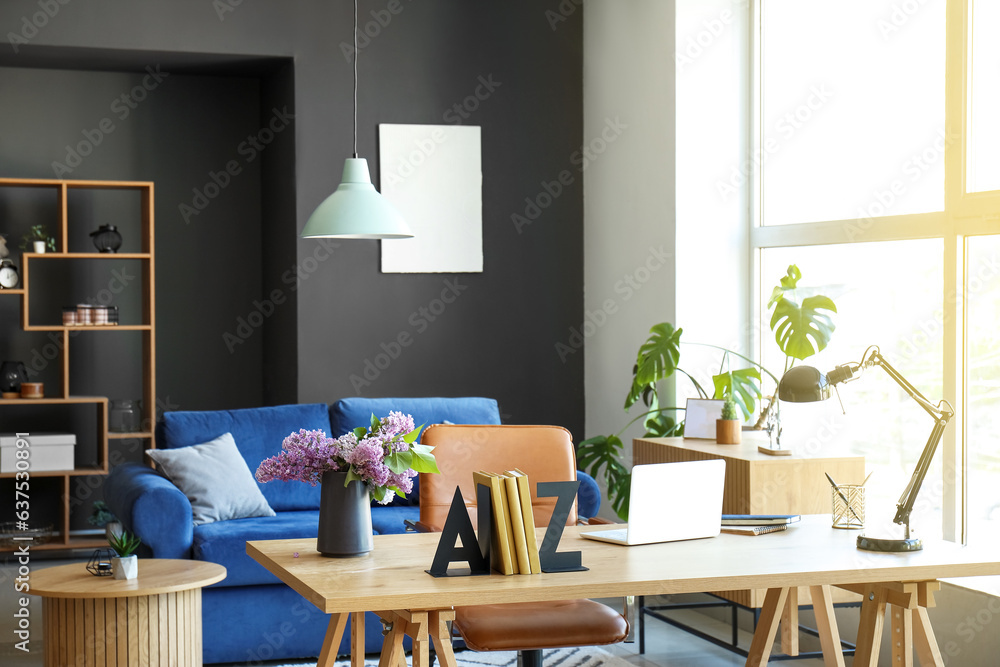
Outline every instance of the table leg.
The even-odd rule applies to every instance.
[[[799,617],[798,588],[792,587],[789,591],[782,613],[781,622],[781,638],[780,642],[782,653],[791,656],[799,656]]]
[[[333,613],[331,616],[319,657],[317,667],[333,667],[337,656],[337,652],[345,630],[348,617],[347,613]]]
[[[810,587],[810,591],[818,632],[823,654],[825,667],[845,667],[845,663],[836,619],[833,604],[831,587],[827,585]]]
[[[885,586],[865,586],[863,599],[855,654],[853,663],[855,667],[877,667],[885,615],[887,592]]]
[[[405,662],[405,655],[403,649],[403,639],[405,635],[406,623],[394,614],[390,615],[391,628],[383,641],[383,645],[380,656],[379,667],[398,667],[401,657]]]
[[[441,667],[458,667],[453,650],[450,631],[447,622],[455,619],[455,610],[438,610],[429,612],[429,620],[430,632]]]
[[[913,667],[913,609],[899,607],[890,604],[891,616],[890,628],[892,665],[900,665],[904,667]]]
[[[365,653],[365,612],[352,612],[350,617],[352,629],[351,636],[351,667],[364,667]]]
[[[746,667],[758,667],[767,663],[780,620],[780,613],[783,608],[789,592],[789,588],[767,589],[767,591],[755,633],[749,651],[746,662]]]
[[[916,608],[913,613],[914,629],[913,635],[915,651],[919,659],[921,667],[943,667],[944,662],[931,626],[927,609],[921,606]]]

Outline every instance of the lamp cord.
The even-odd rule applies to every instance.
[[[353,147],[353,157],[358,159],[357,140],[357,130],[358,124],[357,120],[358,96],[358,6],[358,0],[354,0],[354,61],[353,66],[354,82],[353,105],[354,132],[353,137],[354,142]]]

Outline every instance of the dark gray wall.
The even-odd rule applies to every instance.
[[[374,37],[361,39],[359,149],[378,180],[377,123],[445,123],[454,117],[453,106],[468,103],[467,124],[482,125],[485,272],[471,275],[381,275],[377,241],[341,241],[333,250],[295,236],[313,209],[338,183],[344,159],[351,153],[351,67],[340,47],[350,41],[351,3],[299,1],[243,3],[219,17],[216,3],[192,0],[139,3],[107,0],[62,6],[25,44],[6,45],[0,64],[17,70],[18,86],[2,81],[2,96],[41,108],[49,98],[22,68],[140,69],[146,63],[178,74],[155,91],[163,106],[140,108],[145,118],[128,156],[137,176],[157,179],[157,230],[159,393],[179,407],[193,409],[295,401],[332,401],[345,395],[483,395],[497,397],[509,423],[561,423],[582,438],[583,414],[582,358],[575,355],[562,364],[553,346],[582,320],[582,178],[566,188],[532,225],[518,232],[510,218],[565,168],[582,141],[581,12],[551,30],[543,4],[529,0],[501,3],[418,0],[361,4],[362,23]],[[202,216],[186,226],[175,210],[228,159],[247,123],[267,124],[272,108],[289,100],[295,116],[293,145],[275,144],[257,175],[243,174],[207,209],[225,219],[214,223]],[[3,176],[43,176],[65,141],[25,143],[0,155]],[[222,336],[277,290],[285,302],[230,355]],[[5,3],[0,6],[0,35],[20,32],[38,8],[34,3]],[[404,331],[414,341],[364,386],[350,376],[364,377],[366,362],[386,364],[377,355]],[[103,96],[87,94],[64,102],[78,132],[92,119]],[[437,300],[449,280],[463,287],[458,297],[431,321],[419,309],[441,310]],[[125,170],[118,162],[95,168],[93,178],[113,178]],[[87,77],[118,76],[84,71],[66,75],[85,90]],[[217,120],[232,118],[218,127],[218,141],[198,140]],[[285,280],[297,270],[302,279],[295,285]],[[294,57],[294,67],[271,60]],[[488,94],[480,79],[496,81]],[[172,85],[189,76],[188,86]]]

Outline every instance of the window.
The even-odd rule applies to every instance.
[[[781,370],[785,361],[768,330],[767,297],[790,263],[800,266],[803,284],[833,298],[838,307],[837,328],[827,349],[804,362],[825,372],[840,364],[859,361],[868,345],[878,345],[886,359],[934,404],[944,396],[957,409],[922,488],[911,522],[920,534],[964,541],[1000,524],[1000,338],[995,330],[1000,319],[1000,119],[1000,45],[986,36],[1000,31],[1000,3],[983,0],[929,0],[915,4],[888,0],[847,0],[835,6],[816,0],[759,0],[755,7],[754,154],[762,156],[753,179],[750,235],[754,266],[756,310],[762,322],[756,346],[765,367]],[[836,399],[820,404],[783,405],[784,443],[832,454],[863,455],[872,474],[867,488],[872,525],[888,524],[933,425],[929,417],[880,369],[871,369],[862,380],[839,387],[846,415]]]

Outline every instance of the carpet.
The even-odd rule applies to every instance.
[[[599,647],[583,647],[545,650],[543,663],[544,667],[630,667],[632,663]],[[475,652],[466,650],[455,652],[458,667],[517,667],[517,652]],[[280,665],[277,667],[303,667],[307,665],[315,665],[315,662],[298,662]],[[347,658],[336,661],[336,667],[349,667],[350,662]],[[378,659],[366,659],[365,667],[377,667]],[[440,663],[435,660],[434,667],[439,667]]]

